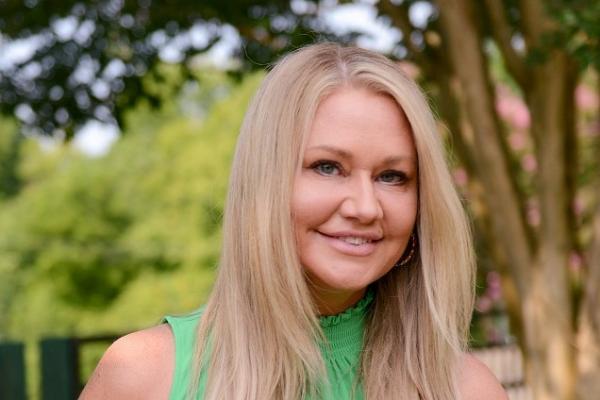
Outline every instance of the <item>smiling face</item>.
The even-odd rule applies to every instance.
[[[386,274],[401,256],[407,244],[415,223],[417,210],[417,157],[408,121],[395,101],[389,97],[366,89],[345,87],[337,90],[319,104],[302,159],[302,167],[295,179],[292,201],[292,209],[299,257],[304,269],[320,313],[326,315],[336,314],[351,306],[363,296],[367,286]]]

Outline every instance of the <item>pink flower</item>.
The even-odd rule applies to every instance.
[[[493,303],[491,299],[486,296],[482,296],[477,299],[475,307],[477,311],[482,312],[480,313],[485,313],[491,310]]]
[[[517,151],[522,150],[525,148],[526,142],[526,138],[525,134],[521,131],[515,131],[510,134],[508,138],[509,144],[512,149]]]
[[[502,296],[501,285],[501,279],[499,274],[495,271],[491,271],[486,275],[487,286],[486,293],[490,299],[494,302],[496,302],[500,300]]]
[[[541,220],[541,216],[540,211],[538,206],[534,204],[530,204],[527,209],[526,215],[528,224],[535,227],[539,226]]]
[[[535,172],[537,169],[537,162],[535,158],[532,154],[526,154],[521,160],[521,164],[523,169],[528,172]]]
[[[518,129],[528,129],[531,123],[531,119],[529,111],[526,105],[521,98],[513,95],[506,89],[502,87],[498,87],[497,93],[496,110],[501,118]]]
[[[572,272],[578,272],[581,270],[583,261],[581,255],[575,252],[572,252],[569,257],[569,267]]]
[[[491,271],[486,275],[486,279],[488,286],[493,287],[500,287],[501,283],[501,281],[499,273],[495,271]]]
[[[468,175],[466,171],[462,168],[456,168],[453,172],[454,181],[458,186],[463,187],[467,184],[468,180]]]
[[[515,106],[512,116],[512,122],[515,127],[519,129],[528,129],[531,123],[531,120],[529,111],[525,104],[521,100]]]
[[[496,110],[501,118],[508,120],[512,111],[512,109],[511,102],[509,98],[505,96],[501,97],[499,97],[496,102]]]
[[[578,85],[575,91],[575,98],[577,107],[585,111],[589,111],[598,108],[599,102],[598,95],[593,91],[589,88],[583,85]]]
[[[584,209],[584,203],[580,196],[575,196],[575,197],[572,204],[572,208],[575,215],[579,217],[582,213]]]

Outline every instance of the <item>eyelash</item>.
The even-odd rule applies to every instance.
[[[328,160],[320,160],[310,165],[310,169],[314,170],[317,173],[324,176],[334,176],[343,175],[343,169],[341,165],[337,162]],[[379,174],[379,178],[388,175],[392,175],[394,178],[394,182],[385,182],[386,184],[395,185],[403,185],[408,179],[407,175],[404,172],[395,170],[386,170]],[[332,166],[337,170],[337,174],[330,173],[324,172],[321,168],[324,166]]]
[[[343,169],[342,168],[340,164],[336,162],[327,160],[319,160],[311,165],[310,168],[312,169],[316,172],[322,175],[328,176],[332,176],[332,174],[331,173],[327,173],[320,169],[321,167],[326,166],[332,166],[337,169],[339,175],[340,174],[341,174]]]
[[[408,179],[407,175],[403,172],[394,170],[389,170],[385,171],[379,175],[381,177],[385,175],[393,175],[394,177],[395,182],[391,183],[390,181],[390,184],[395,185],[401,185],[405,183]]]

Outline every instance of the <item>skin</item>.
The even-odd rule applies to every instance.
[[[295,181],[292,207],[300,257],[322,314],[333,314],[350,306],[363,296],[366,287],[389,271],[401,256],[414,226],[417,207],[416,156],[409,127],[403,114],[391,99],[365,90],[344,88],[334,93],[320,105],[308,141],[302,167]],[[175,348],[172,331],[167,324],[125,335],[111,345],[102,358],[79,398],[83,400],[110,399],[115,400],[136,399],[163,400],[168,398],[172,382]],[[473,356],[466,354],[460,360],[458,382],[462,400],[508,400],[507,395],[489,369]],[[373,235],[378,240],[373,244],[354,246],[323,235],[340,232],[351,233],[355,236]],[[391,157],[395,159],[387,163],[381,161]]]
[[[292,206],[298,251],[321,315],[333,315],[345,310],[363,296],[366,287],[387,273],[401,257],[414,227],[417,210],[417,178],[416,155],[410,127],[403,113],[394,100],[366,89],[342,87],[326,98],[318,107],[303,155],[302,167],[295,179]]]

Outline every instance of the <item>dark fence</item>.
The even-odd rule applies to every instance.
[[[41,400],[73,400],[78,398],[84,384],[81,379],[80,366],[81,349],[84,345],[95,343],[110,343],[117,339],[118,335],[106,335],[81,338],[50,338],[42,340],[40,344],[41,394]],[[26,400],[25,369],[23,345],[19,343],[0,343],[0,400]]]
[[[25,367],[24,358],[24,346],[20,343],[8,342],[0,343],[0,399],[7,400],[26,400],[26,395]]]

